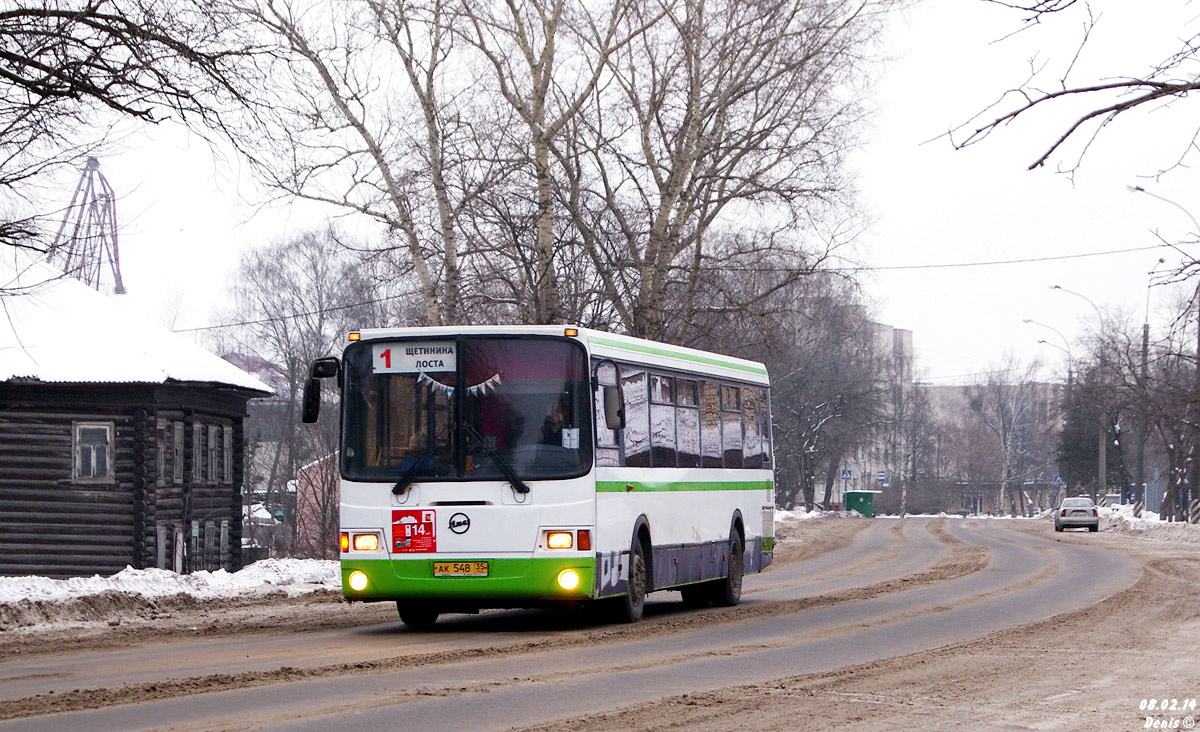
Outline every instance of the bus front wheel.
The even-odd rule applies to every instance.
[[[618,600],[616,617],[619,622],[630,623],[638,622],[643,617],[647,584],[647,565],[644,544],[636,538],[631,545],[629,577],[625,595]]]
[[[397,607],[399,616],[402,622],[411,629],[416,631],[429,630],[435,625],[439,614],[436,610],[417,604],[407,604],[398,600]]]

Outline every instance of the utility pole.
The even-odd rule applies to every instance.
[[[1145,471],[1145,444],[1149,427],[1145,407],[1142,405],[1136,456],[1136,484],[1134,488],[1134,495],[1130,498],[1135,506],[1144,505]],[[1141,385],[1141,390],[1147,390],[1148,380],[1149,320],[1144,323],[1143,330],[1140,371]]]

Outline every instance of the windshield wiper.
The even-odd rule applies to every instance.
[[[400,474],[399,479],[392,489],[393,495],[400,495],[405,492],[412,483],[416,480],[421,464],[420,462],[415,462]]]
[[[464,429],[468,436],[475,440],[501,471],[504,476],[517,492],[523,494],[531,492],[529,486],[521,480],[512,466],[499,455],[482,437],[474,427],[468,425]]]

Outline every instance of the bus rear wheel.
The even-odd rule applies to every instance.
[[[397,607],[399,616],[402,622],[411,629],[416,631],[429,630],[435,625],[439,615],[437,611],[427,606],[416,604],[408,604],[398,600]]]
[[[739,534],[735,531],[730,537],[728,549],[728,570],[725,577],[714,581],[709,585],[710,591],[710,598],[713,605],[719,607],[728,607],[735,606],[740,602],[740,598],[744,575],[744,558],[743,543]]]

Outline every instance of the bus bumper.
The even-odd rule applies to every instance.
[[[452,560],[456,561],[487,561],[488,577],[434,576],[434,562],[452,561],[442,557],[436,559],[373,560],[361,559],[341,561],[343,595],[351,601],[375,601],[413,599],[444,600],[481,607],[519,606],[523,603],[588,600],[594,598],[595,557],[510,558],[479,560]],[[573,590],[565,590],[559,583],[559,575],[568,568],[576,571],[579,583]],[[356,570],[366,575],[367,584],[360,592],[352,589],[349,577]]]

